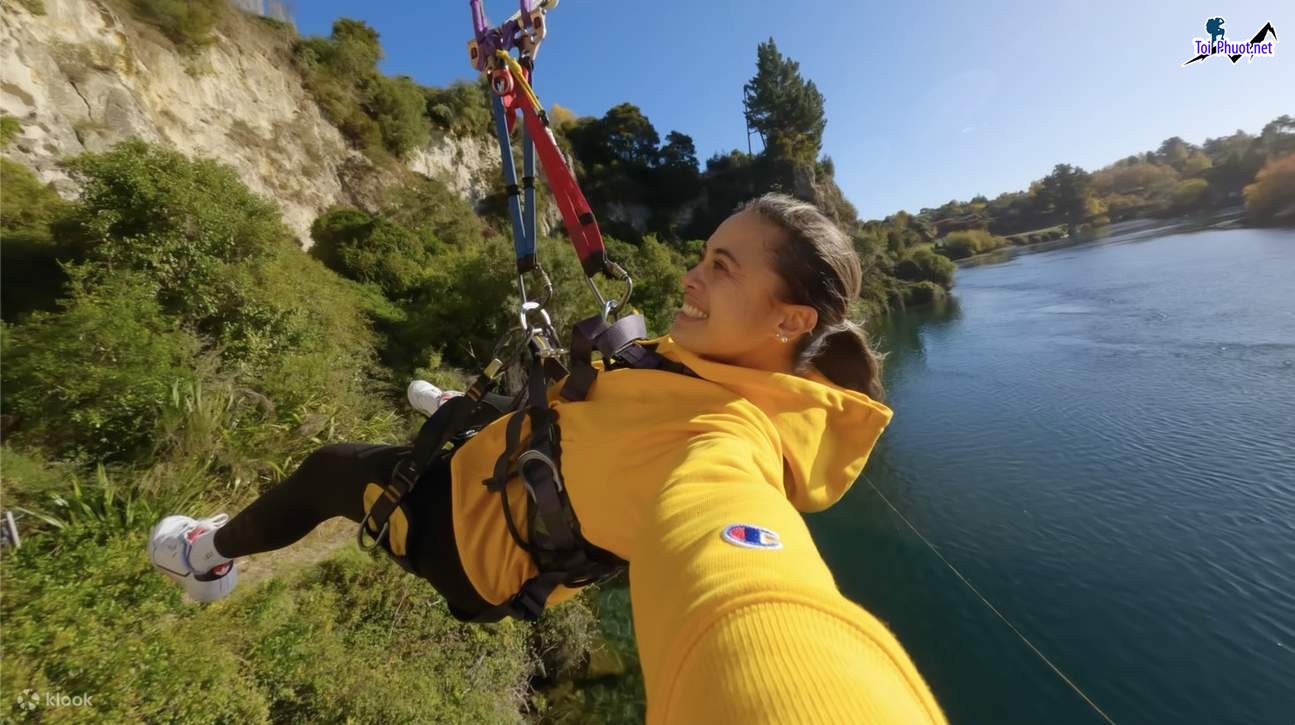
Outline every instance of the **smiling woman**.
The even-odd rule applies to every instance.
[[[705,245],[702,261],[683,276],[685,302],[670,331],[675,341],[703,357],[724,363],[776,372],[804,374],[813,368],[838,384],[881,400],[880,365],[859,325],[848,319],[849,304],[858,297],[862,278],[861,265],[848,237],[812,205],[783,195],[768,194],[753,201],[722,223]]]
[[[581,396],[565,396],[566,386],[538,387],[539,410],[560,422],[532,434],[530,416],[501,416],[428,467],[408,496],[391,498],[404,517],[380,543],[445,596],[453,615],[466,621],[494,621],[505,613],[523,618],[572,597],[589,579],[562,579],[536,595],[533,583],[558,571],[531,537],[562,535],[560,520],[527,517],[527,510],[545,504],[518,472],[529,449],[510,467],[508,441],[558,437],[548,462],[569,501],[570,536],[581,538],[579,556],[608,565],[628,563],[634,623],[646,690],[649,722],[699,722],[724,718],[752,722],[943,723],[941,711],[903,649],[881,622],[841,595],[800,514],[834,505],[854,483],[892,413],[879,399],[876,362],[862,334],[846,316],[859,291],[862,270],[848,238],[811,204],[767,194],[726,220],[708,240],[703,260],[682,278],[686,300],[669,335],[642,343],[671,364],[652,369],[605,366]],[[183,579],[233,580],[232,558],[287,545],[331,515],[363,521],[397,468],[408,460],[408,447],[334,444],[314,452],[292,476],[232,519],[169,517],[153,533],[154,562]],[[214,599],[230,589],[212,584]]]

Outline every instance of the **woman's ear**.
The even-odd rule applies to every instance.
[[[814,330],[818,320],[818,313],[812,306],[788,304],[784,305],[782,321],[778,324],[778,329],[781,334],[793,340]]]

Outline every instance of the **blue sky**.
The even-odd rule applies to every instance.
[[[702,162],[713,153],[747,146],[741,103],[742,86],[754,72],[756,44],[771,36],[825,95],[828,121],[823,150],[835,160],[838,182],[864,218],[1023,188],[1062,161],[1093,169],[1177,135],[1195,143],[1240,129],[1254,133],[1275,116],[1295,110],[1295,2],[1174,2],[864,3],[845,0],[656,0],[636,3],[608,0],[563,0],[550,16],[550,35],[538,57],[536,89],[544,104],[560,103],[583,115],[599,115],[623,100],[640,106],[663,136],[674,128],[693,136]],[[468,0],[403,1],[301,0],[295,18],[302,34],[327,34],[334,18],[360,17],[379,31],[386,54],[382,69],[432,86],[474,77],[464,49],[471,32]],[[1230,41],[1244,41],[1269,20],[1279,35],[1275,56],[1234,64],[1217,57],[1183,68],[1208,17],[1223,16]],[[489,19],[496,24],[516,8],[516,3],[486,0]]]

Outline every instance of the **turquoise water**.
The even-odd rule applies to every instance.
[[[1028,637],[1119,723],[1295,723],[1295,231],[1216,228],[1181,234],[1166,230],[1118,233],[1099,242],[1019,255],[1008,261],[960,269],[953,302],[941,309],[899,316],[886,331],[888,399],[896,416],[864,474]],[[839,505],[809,521],[842,590],[886,621],[905,644],[954,723],[1093,723],[1102,721],[962,585],[862,480]]]

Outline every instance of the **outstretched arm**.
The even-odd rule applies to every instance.
[[[646,683],[648,722],[714,722],[721,716],[743,723],[945,723],[941,710],[904,650],[882,623],[840,594],[802,519],[779,488],[767,480],[770,463],[752,443],[731,437],[695,438],[687,458],[671,478],[646,521],[631,559],[630,578],[635,629]]]

